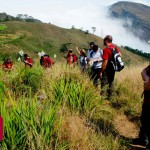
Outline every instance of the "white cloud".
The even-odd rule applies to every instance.
[[[73,24],[76,28],[80,28],[83,27],[83,30],[88,30],[92,33],[91,27],[95,26],[97,30],[96,30],[95,34],[99,36],[105,35],[107,34],[111,34],[114,38],[114,43],[116,43],[120,45],[126,45],[130,46],[134,48],[141,49],[145,51],[150,52],[149,50],[150,46],[147,44],[141,41],[130,33],[125,30],[122,26],[122,22],[121,22],[117,20],[110,20],[107,16],[107,6],[108,6],[118,1],[119,0],[88,0],[86,1],[76,0],[71,1],[67,0],[52,0],[42,0],[44,1],[38,0],[31,0],[33,1],[25,0],[14,0],[12,1],[8,0],[2,1],[4,0],[0,0],[1,3],[0,8],[1,12],[5,12],[11,15],[15,16],[20,13],[23,14],[27,14],[32,16],[45,22],[50,22],[61,27],[67,28],[71,28]],[[142,3],[150,6],[150,1],[148,0],[125,0],[140,3]]]

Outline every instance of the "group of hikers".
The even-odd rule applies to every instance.
[[[121,60],[122,55],[117,46],[112,43],[113,39],[111,35],[107,35],[103,40],[105,47],[103,50],[100,48],[93,42],[91,42],[89,46],[90,46],[89,50],[87,52],[83,49],[79,50],[76,46],[76,50],[79,54],[79,60],[80,68],[82,72],[87,72],[92,80],[95,87],[97,87],[100,82],[101,90],[101,96],[106,96],[106,99],[110,100],[111,97],[113,92],[113,84],[116,70],[114,68],[114,63],[112,63],[112,60],[114,60],[114,50],[117,55],[118,55],[120,60]],[[135,138],[132,143],[135,144],[147,145],[147,149],[149,149],[150,150],[150,120],[149,116],[150,112],[150,66],[149,64],[142,72],[142,76],[144,83],[144,100],[142,108],[141,122],[141,126],[139,136],[136,140]],[[44,68],[48,68],[52,66],[54,63],[48,55],[44,53],[42,53],[38,56],[40,56],[40,65],[44,67]],[[67,56],[65,57],[68,65],[73,66],[78,63],[78,59],[76,55],[74,54],[72,49],[69,49],[68,52]],[[23,59],[25,66],[31,68],[33,64],[33,60],[26,54],[24,54],[24,59]],[[3,65],[3,69],[6,70],[11,70],[13,63],[9,58],[4,61]],[[146,138],[147,140],[149,142],[146,142]],[[121,69],[124,67],[123,65]]]
[[[40,58],[40,65],[44,67],[44,68],[48,68],[52,66],[54,63],[50,58],[49,55],[48,55],[44,53]],[[33,64],[33,61],[31,57],[30,58],[28,54],[24,54],[23,57],[22,61],[24,62],[26,68],[32,68]],[[10,58],[9,58],[5,59],[5,60],[3,64],[3,66],[2,66],[5,71],[9,71],[12,70],[13,66],[13,63]]]

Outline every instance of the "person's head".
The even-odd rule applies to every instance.
[[[49,55],[47,54],[42,55],[45,57],[49,57]]]
[[[86,57],[86,51],[83,49],[81,49],[80,52],[81,55]]]
[[[6,58],[8,59],[5,59],[6,64],[7,63],[11,63],[11,59],[10,58]]]
[[[94,42],[90,42],[90,48],[93,49],[93,46],[96,44]]]
[[[29,57],[28,54],[24,54],[24,58],[25,58]]]
[[[68,54],[72,54],[72,49],[69,49],[68,52]]]
[[[111,44],[113,39],[111,35],[106,35],[104,39],[104,45],[107,46],[109,44]]]
[[[98,49],[98,46],[96,45],[93,46],[93,50],[95,53]]]

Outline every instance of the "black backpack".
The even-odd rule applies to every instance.
[[[121,57],[119,53],[117,53],[115,48],[111,49],[113,48],[109,48],[112,52],[113,56],[113,60],[112,58],[111,63],[113,67],[114,71],[118,71],[118,72],[122,70],[124,67],[124,62],[123,62]]]

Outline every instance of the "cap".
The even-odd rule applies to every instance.
[[[90,46],[92,45],[96,45],[95,44],[94,42],[90,42]]]

